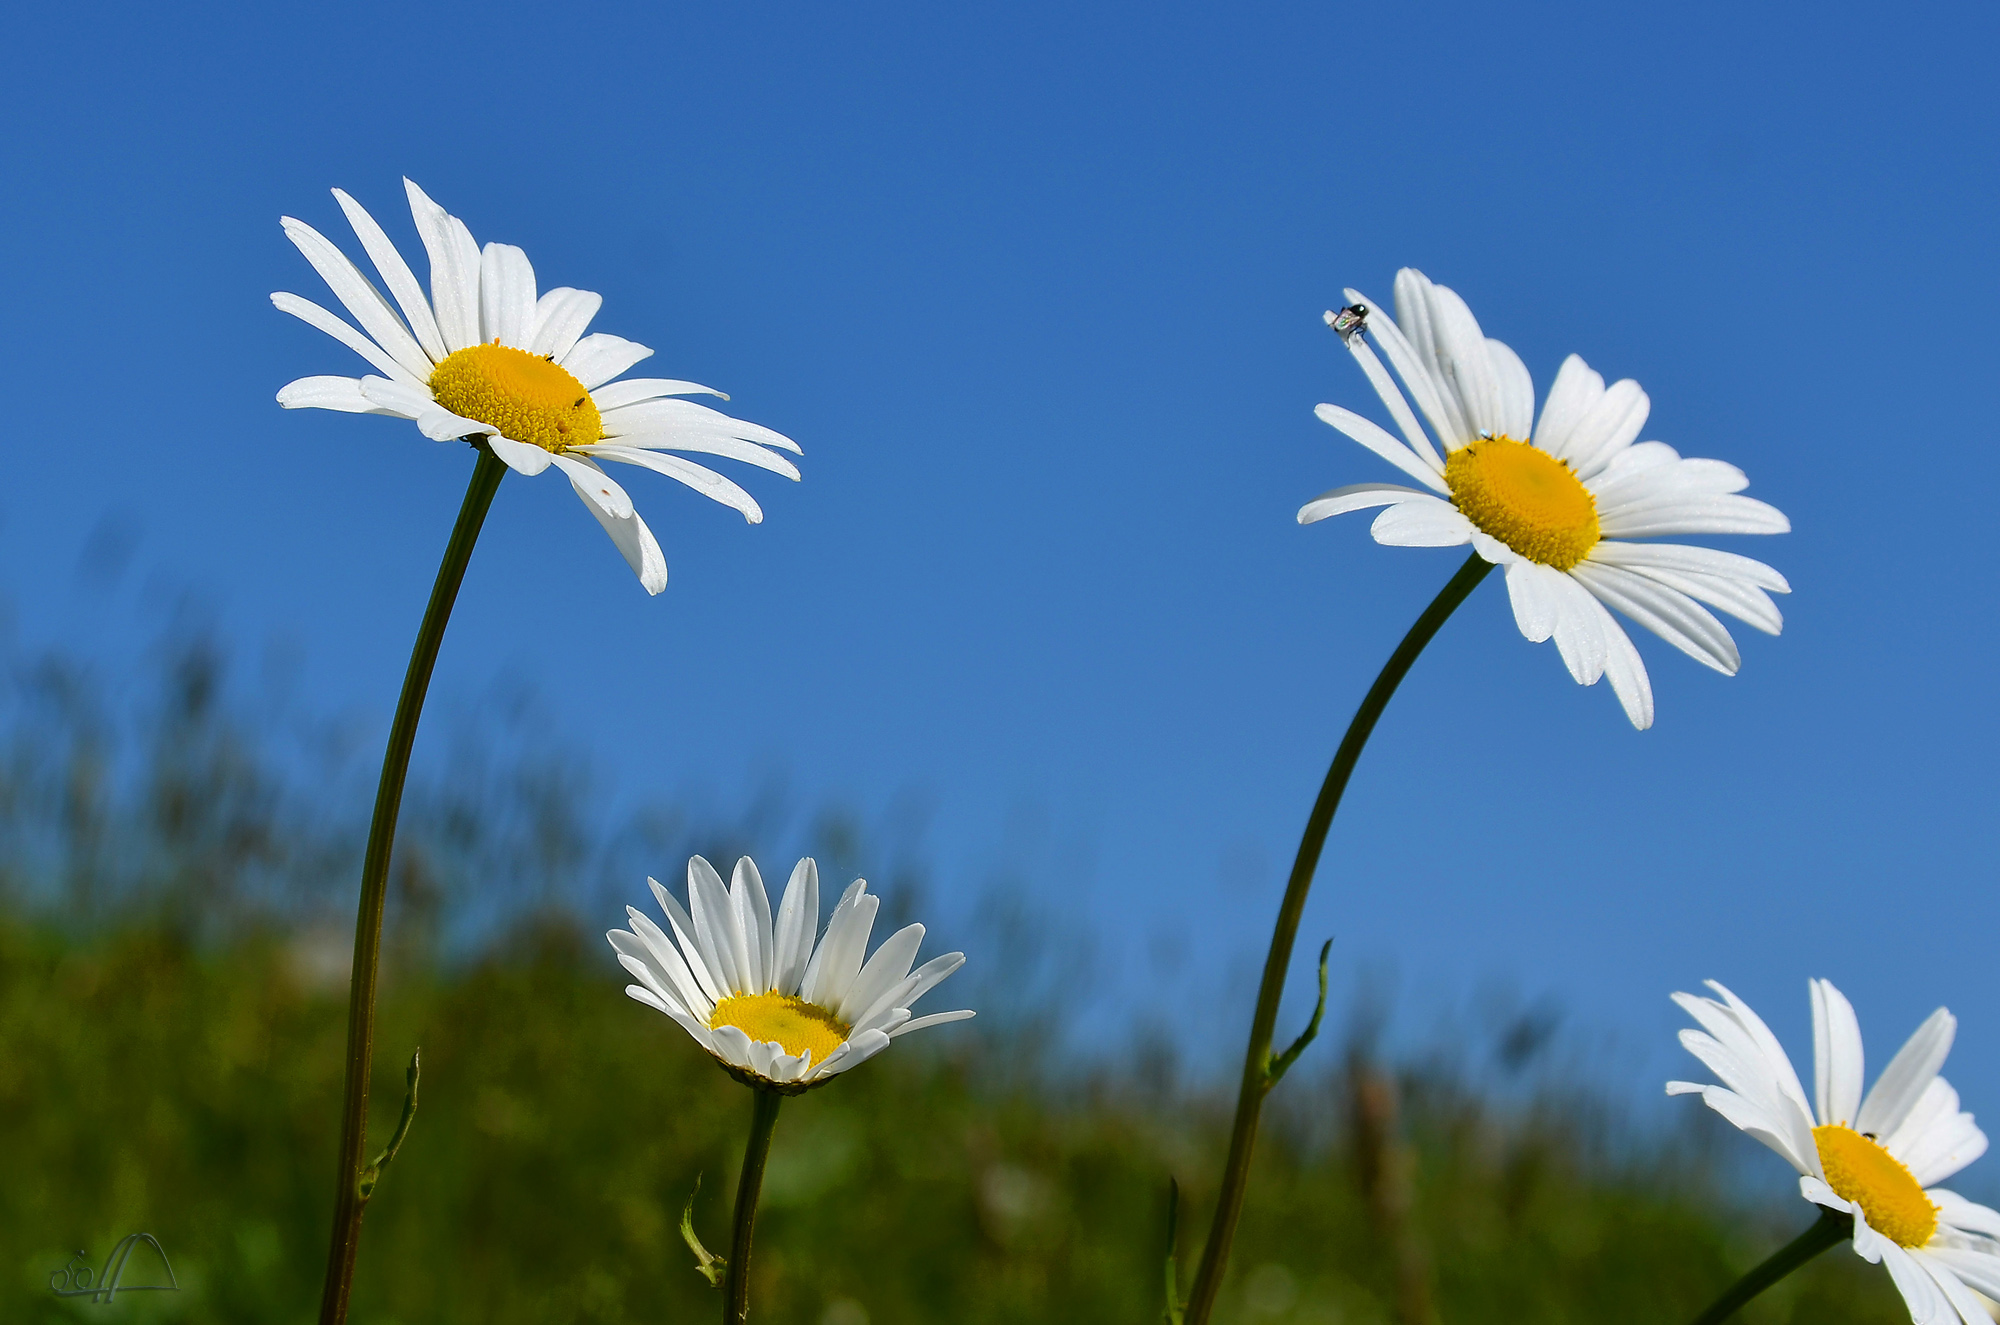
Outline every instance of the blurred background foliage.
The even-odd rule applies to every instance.
[[[328,1210],[353,887],[371,770],[366,738],[232,698],[224,652],[199,630],[171,631],[150,684],[116,689],[56,656],[9,663],[0,794],[0,1320],[306,1323],[314,1313]],[[445,751],[407,803],[395,876],[373,1110],[378,1144],[395,1117],[409,1049],[424,1048],[423,1100],[412,1135],[371,1206],[356,1293],[357,1325],[705,1321],[719,1309],[675,1230],[697,1179],[696,1226],[720,1246],[749,1102],[669,1021],[621,996],[624,979],[599,937],[649,870],[669,879],[695,849],[725,869],[743,851],[774,850],[791,813],[776,790],[727,814],[650,804],[606,828],[585,768],[485,710],[473,741],[436,714],[426,738]],[[1196,1253],[1228,1118],[1229,1083],[1186,1078],[1168,1029],[1084,1042],[1063,1033],[1089,943],[997,886],[926,948],[965,947],[974,959],[954,993],[983,1013],[973,1024],[909,1041],[832,1087],[786,1104],[766,1184],[754,1301],[761,1320],[813,1324],[1159,1320],[1169,1176],[1183,1191],[1182,1266]],[[1392,1061],[1376,1047],[1385,1009],[1361,1007],[1315,1046],[1276,1097],[1223,1311],[1227,1321],[1302,1325],[1687,1320],[1734,1276],[1809,1222],[1800,1204],[1735,1177],[1749,1145],[1688,1109],[1672,1130],[1642,1125],[1581,1086],[1547,1010],[1487,1019],[1491,1039]],[[1750,1322],[1903,1320],[1886,1277],[1837,1252],[1753,1305]],[[803,829],[830,876],[870,875],[897,916],[920,912],[929,884],[916,849],[827,811]],[[53,1296],[50,1276],[81,1248],[94,1267],[123,1235],[142,1230],[166,1248],[182,1291],[123,1295],[107,1306]],[[159,1282],[142,1250],[124,1282]]]

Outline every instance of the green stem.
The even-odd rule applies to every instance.
[[[1822,1208],[1819,1220],[1802,1234],[1742,1277],[1695,1320],[1694,1325],[1719,1325],[1762,1292],[1825,1251],[1853,1237],[1853,1218],[1850,1214]]]
[[[370,1195],[362,1189],[382,920],[393,839],[414,738],[435,661],[465,571],[485,517],[507,467],[482,444],[478,459],[437,576],[410,658],[386,748],[363,865],[352,968],[335,1214],[319,1319],[321,1325],[342,1325],[346,1318],[363,1214]]]
[[[1337,751],[1309,817],[1280,908],[1262,978],[1247,1049],[1238,1103],[1216,1211],[1184,1316],[1186,1325],[1206,1325],[1215,1305],[1246,1191],[1263,1099],[1273,1085],[1271,1048],[1280,1001],[1300,920],[1328,832],[1351,773],[1378,720],[1406,673],[1446,620],[1493,568],[1474,552],[1421,615],[1388,660],[1356,712]]]
[[[749,1267],[754,1219],[769,1150],[783,1096],[774,1091],[753,1087],[753,1117],[734,1208],[731,1247],[727,1257],[723,1317],[724,1325],[744,1325],[748,1313]]]

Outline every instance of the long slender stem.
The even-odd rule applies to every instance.
[[[1849,1214],[1823,1208],[1818,1222],[1742,1277],[1694,1321],[1693,1325],[1719,1325],[1763,1291],[1830,1248],[1852,1238],[1854,1218]]]
[[[749,1268],[754,1220],[769,1149],[783,1095],[761,1088],[753,1088],[753,1109],[752,1124],[739,1182],[733,1218],[731,1248],[727,1258],[723,1318],[724,1325],[744,1325],[748,1314]]]
[[[363,1214],[369,1197],[361,1191],[382,922],[392,845],[411,752],[432,671],[466,567],[506,466],[483,445],[454,527],[412,651],[387,744],[363,865],[351,978],[340,1147],[332,1237],[320,1311],[320,1325],[343,1325],[347,1312]]]
[[[1274,1082],[1269,1073],[1276,1019],[1300,920],[1328,832],[1350,775],[1379,718],[1414,661],[1453,612],[1493,568],[1475,553],[1469,558],[1413,625],[1369,689],[1343,737],[1309,816],[1278,915],[1262,979],[1248,1043],[1237,1108],[1215,1214],[1187,1306],[1185,1325],[1206,1325],[1216,1301],[1245,1196],[1263,1099]]]

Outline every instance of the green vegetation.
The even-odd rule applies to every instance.
[[[0,1320],[241,1322],[274,1325],[311,1320],[325,1251],[344,1003],[338,906],[350,904],[359,813],[286,789],[299,780],[223,712],[213,654],[181,651],[141,740],[118,743],[49,672],[19,694],[11,754],[0,768]],[[464,759],[452,787],[415,796],[395,896],[373,1106],[378,1146],[397,1118],[409,1049],[423,1047],[422,1110],[368,1213],[355,1302],[356,1325],[484,1325],[710,1321],[719,1307],[677,1231],[697,1178],[696,1228],[720,1247],[750,1103],[668,1020],[623,997],[596,900],[581,902],[601,861],[546,780],[504,767],[468,792]],[[1249,1325],[1686,1321],[1733,1277],[1811,1221],[1799,1202],[1747,1203],[1727,1166],[1752,1158],[1749,1144],[1701,1118],[1669,1136],[1636,1136],[1600,1105],[1434,1064],[1389,1071],[1330,1029],[1275,1094],[1221,1318]],[[994,1016],[913,1041],[783,1111],[757,1236],[757,1318],[806,1324],[1158,1321],[1169,1176],[1183,1186],[1182,1279],[1203,1227],[1229,1116],[1227,1091],[1182,1086],[1135,1047],[1086,1068],[1053,1047],[1033,1006],[993,1007]],[[1751,1323],[1905,1320],[1886,1277],[1838,1250],[1752,1306]],[[52,1295],[49,1276],[82,1248],[93,1266],[131,1232],[154,1233],[170,1255],[183,1291],[122,1296],[108,1307]],[[652,815],[653,835],[626,833],[659,872],[690,847]],[[823,824],[824,860],[853,848],[852,835]],[[756,838],[754,815],[710,848],[727,867],[729,837]],[[154,1265],[139,1252],[125,1282],[153,1282]],[[1004,969],[1029,952],[974,954]],[[455,917],[487,917],[472,938]]]

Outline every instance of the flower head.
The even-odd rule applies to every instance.
[[[672,1017],[731,1074],[749,1084],[793,1094],[817,1086],[885,1049],[892,1039],[913,1031],[974,1016],[965,1009],[912,1018],[910,1005],[964,964],[963,953],[948,953],[910,970],[926,930],[914,923],[893,934],[862,961],[879,902],[858,879],[843,893],[818,941],[819,892],[816,862],[808,858],[797,862],[774,920],[759,872],[750,857],[739,859],[729,887],[700,855],[688,862],[688,906],[684,908],[657,880],[647,880],[673,932],[672,938],[637,908],[627,908],[634,931],[610,930],[607,936],[622,966],[641,982],[627,987],[627,995]]]
[[[1377,542],[1405,546],[1472,545],[1481,557],[1503,567],[1518,627],[1534,643],[1552,639],[1575,680],[1588,685],[1607,675],[1630,721],[1643,730],[1654,719],[1650,682],[1636,648],[1606,607],[1613,607],[1711,668],[1733,675],[1741,662],[1735,643],[1710,606],[1775,635],[1783,620],[1769,593],[1790,591],[1782,574],[1750,558],[1705,547],[1629,541],[1665,535],[1786,532],[1790,523],[1776,508],[1739,494],[1749,481],[1734,465],[1684,457],[1660,441],[1637,442],[1650,410],[1647,395],[1629,378],[1609,385],[1574,354],[1563,363],[1536,422],[1532,381],[1520,359],[1502,342],[1487,338],[1460,296],[1409,268],[1397,275],[1395,319],[1350,288],[1350,308],[1326,315],[1381,397],[1403,438],[1348,410],[1322,403],[1316,415],[1424,485],[1365,483],[1336,488],[1307,503],[1297,515],[1302,524],[1365,508],[1386,507],[1371,525]],[[1442,444],[1442,455],[1368,342],[1372,334]]]
[[[1668,1082],[1668,1094],[1699,1093],[1710,1108],[1784,1157],[1800,1173],[1800,1193],[1813,1204],[1853,1215],[1855,1253],[1886,1266],[1918,1325],[1961,1319],[1965,1325],[1990,1325],[1991,1318],[1969,1288],[2000,1298],[2000,1213],[1933,1185],[1952,1176],[1985,1152],[1988,1140],[1938,1071],[1949,1051],[1957,1022],[1941,1007],[1919,1027],[1864,1096],[1862,1041],[1852,1006],[1829,981],[1810,982],[1815,1042],[1815,1096],[1810,1105],[1785,1051],[1763,1021],[1728,989],[1710,980],[1716,999],[1676,993],[1673,1000],[1702,1026],[1680,1031],[1680,1042],[1720,1078],[1722,1084]]]
[[[527,476],[559,468],[652,594],[663,590],[668,576],[664,555],[623,488],[602,471],[599,461],[612,460],[663,473],[760,523],[762,510],[746,490],[717,472],[669,452],[691,452],[739,460],[797,479],[799,470],[773,447],[798,454],[798,444],[776,432],[678,397],[722,393],[692,382],[667,379],[615,379],[654,351],[614,335],[584,333],[603,301],[597,293],[562,287],[538,294],[535,273],[523,249],[502,244],[477,245],[467,227],[405,179],[412,214],[431,261],[429,296],[374,218],[342,190],[332,191],[394,301],[393,305],[335,245],[305,222],[282,217],[283,229],[361,328],[295,293],[273,293],[272,303],[347,345],[382,374],[359,377],[315,376],[292,381],[277,393],[280,406],[390,415],[414,421],[433,440],[480,439],[508,466]]]

